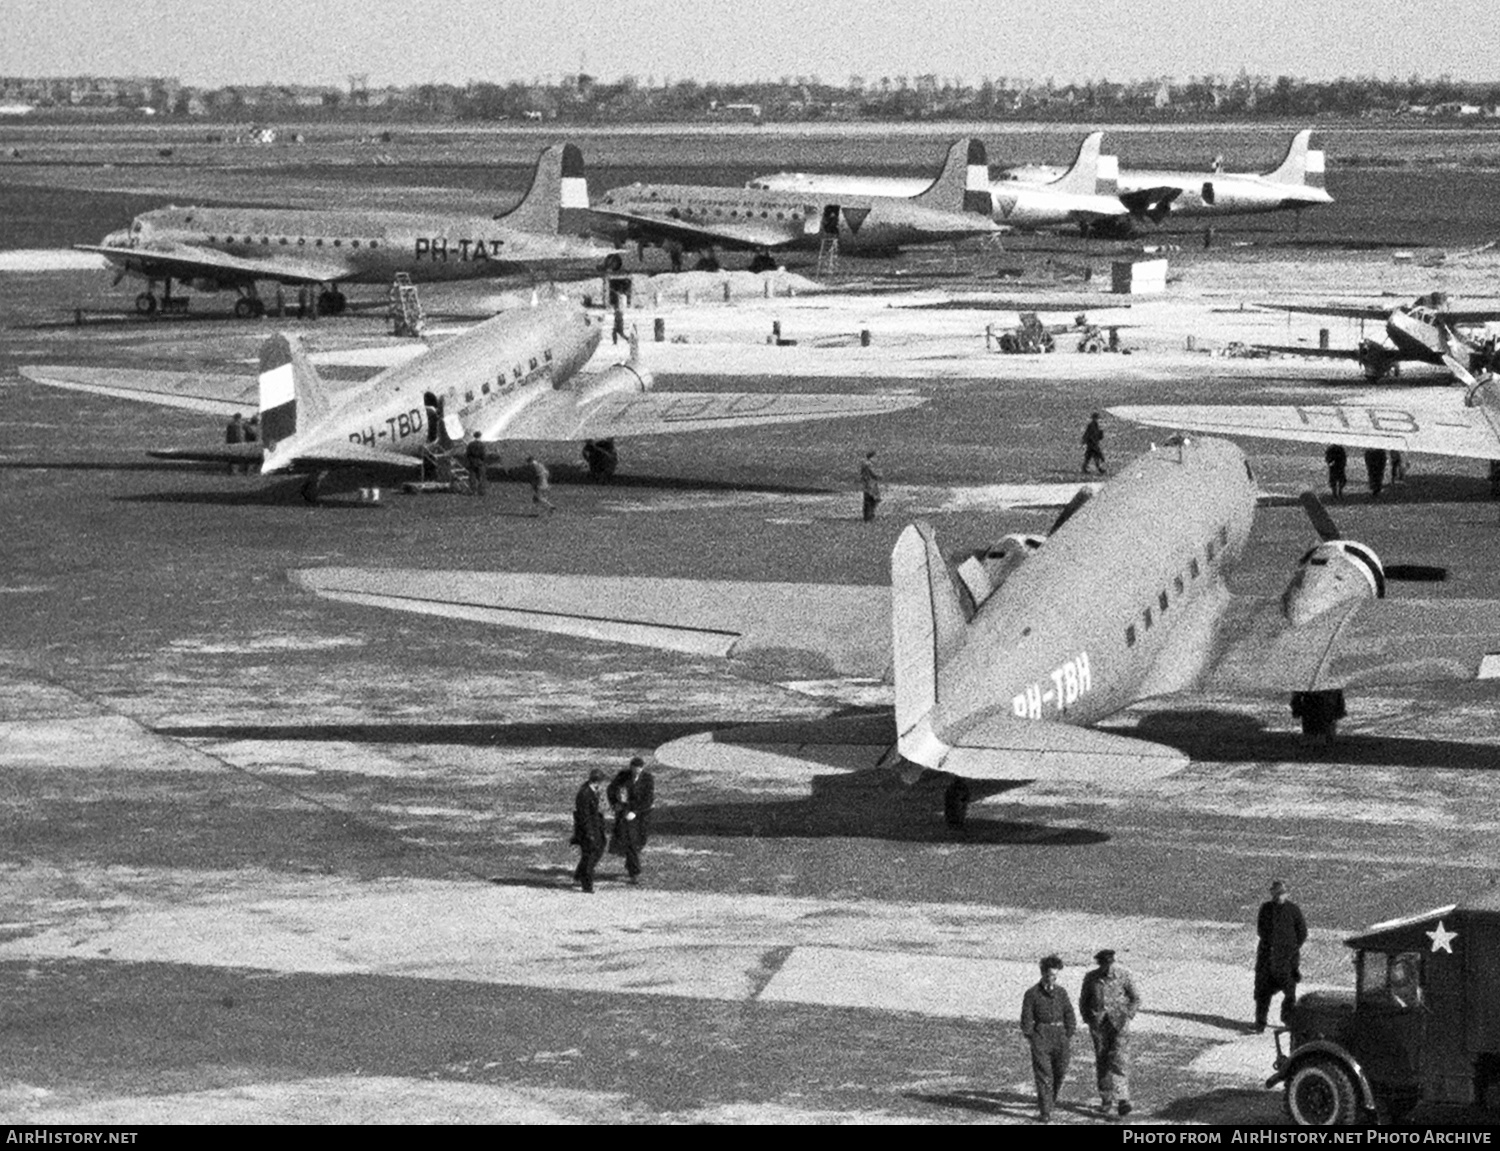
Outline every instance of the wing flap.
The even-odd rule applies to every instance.
[[[258,382],[255,377],[222,374],[37,365],[20,367],[19,372],[24,378],[42,385],[228,416],[259,409]]]
[[[907,395],[650,392],[609,395],[583,404],[569,391],[545,393],[495,433],[494,438],[506,439],[568,441],[689,432],[828,419],[883,415],[925,404],[925,397]]]
[[[889,590],[880,586],[812,585],[539,574],[328,568],[293,571],[290,577],[302,587],[328,598],[390,609],[743,661],[772,675],[787,668],[827,670],[837,675],[883,675],[889,663]]]

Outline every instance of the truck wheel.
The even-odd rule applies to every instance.
[[[1292,1073],[1287,1083],[1286,1104],[1289,1115],[1296,1124],[1304,1126],[1329,1126],[1354,1124],[1359,1116],[1358,1093],[1352,1077],[1340,1063],[1330,1058],[1313,1058],[1298,1066]]]

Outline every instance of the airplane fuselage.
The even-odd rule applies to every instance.
[[[1281,182],[1254,173],[1234,173],[1143,170],[1120,170],[1118,177],[1119,192],[1123,196],[1164,189],[1176,189],[1178,193],[1170,202],[1168,214],[1175,216],[1202,217],[1263,213],[1284,210],[1298,210],[1334,202],[1329,193],[1319,187]]]
[[[1257,490],[1242,452],[1226,440],[1202,439],[1160,449],[1133,461],[1027,559],[979,607],[962,647],[941,670],[936,728],[952,738],[996,715],[1073,724],[1090,724],[1151,695],[1189,688],[1214,659],[1214,626],[1228,601],[1224,578],[1243,551],[1251,528]]]
[[[766,243],[727,237],[714,246],[752,250],[767,248],[817,250],[825,239],[836,235],[843,252],[887,252],[904,246],[953,241],[994,232],[990,219],[978,213],[940,210],[903,200],[874,196],[818,197],[750,189],[684,185],[634,185],[610,190],[596,201],[597,206],[644,217],[657,217],[703,230],[753,228],[766,236]],[[599,231],[613,239],[654,241],[650,224],[635,224],[599,215]]]

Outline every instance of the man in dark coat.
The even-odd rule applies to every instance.
[[[1049,1121],[1070,1062],[1072,1037],[1076,1029],[1076,1016],[1067,991],[1057,984],[1057,974],[1063,967],[1063,961],[1056,955],[1048,955],[1040,961],[1041,980],[1024,993],[1019,1028],[1029,1043],[1040,1119],[1043,1123]]]
[[[618,852],[624,855],[630,884],[638,884],[641,871],[640,853],[646,845],[649,832],[649,821],[654,802],[654,775],[645,768],[645,761],[640,757],[632,757],[628,767],[617,774],[608,789],[608,800],[615,813],[614,833]]]
[[[1271,898],[1260,906],[1257,923],[1258,945],[1255,969],[1254,992],[1257,1031],[1265,1031],[1270,1000],[1277,991],[1283,992],[1281,1015],[1285,1023],[1288,1010],[1296,1003],[1296,985],[1300,978],[1300,949],[1307,937],[1306,923],[1300,908],[1287,898],[1287,885],[1279,879],[1270,885]]]
[[[1116,954],[1113,949],[1102,949],[1094,955],[1097,967],[1085,975],[1079,994],[1079,1008],[1091,1032],[1096,1058],[1096,1080],[1101,1099],[1100,1110],[1107,1115],[1118,1106],[1118,1114],[1123,1117],[1131,1113],[1133,1106],[1129,1099],[1130,1025],[1140,1005],[1140,997],[1130,973],[1115,963]]]
[[[239,445],[246,442],[246,427],[241,413],[235,412],[225,431],[225,445]],[[227,466],[228,473],[232,474],[244,466],[232,461]]]
[[[587,781],[580,787],[575,799],[573,844],[580,848],[580,859],[574,874],[575,882],[580,883],[583,893],[594,893],[594,872],[606,849],[608,831],[604,813],[603,785],[608,775],[603,769],[595,768],[590,771]]]
[[[1385,449],[1377,448],[1371,448],[1364,451],[1364,459],[1368,482],[1372,500],[1379,497],[1384,486],[1388,457]]]
[[[486,490],[488,462],[488,451],[479,434],[476,430],[465,451],[466,465],[471,474],[473,486],[472,495],[483,496]]]
[[[1325,461],[1327,465],[1330,490],[1334,499],[1341,499],[1347,480],[1347,451],[1341,444],[1330,444],[1325,450]]]
[[[1090,463],[1094,464],[1097,472],[1102,475],[1105,470],[1105,459],[1102,449],[1104,434],[1099,422],[1101,415],[1097,412],[1093,412],[1081,438],[1081,442],[1086,449],[1082,468],[1083,474],[1088,472]]]
[[[875,463],[876,452],[870,449],[861,465],[860,473],[862,493],[862,517],[867,523],[875,518],[876,509],[882,500],[881,475]]]

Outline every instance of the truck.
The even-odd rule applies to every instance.
[[[1353,952],[1355,989],[1310,992],[1298,999],[1275,1034],[1275,1067],[1266,1087],[1284,1086],[1287,1111],[1295,1124],[1319,1126],[1401,1120],[1419,1104],[1448,1104],[1500,1108],[1500,893],[1499,889],[1420,914],[1381,923],[1344,941]]]

